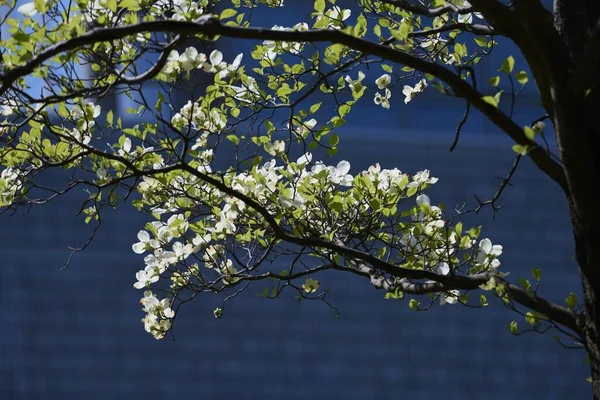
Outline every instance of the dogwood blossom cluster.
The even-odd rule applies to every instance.
[[[165,14],[166,12],[173,13],[171,18],[176,21],[193,21],[204,14],[204,7],[209,3],[205,0],[159,0],[152,5],[151,12],[155,15],[161,16]]]
[[[256,103],[260,98],[260,94],[257,83],[256,84],[256,79],[248,75],[245,80],[242,80],[241,85],[229,85],[228,88],[233,91],[233,97],[237,100],[243,103],[252,104]]]
[[[22,187],[22,181],[19,170],[11,167],[7,167],[1,172],[0,177],[0,207],[10,206],[14,202],[16,194]]]
[[[270,40],[265,40],[263,43],[267,50],[262,57],[272,61],[279,55],[284,53],[299,54],[302,50],[304,46],[304,42],[278,42]],[[281,31],[305,31],[309,29],[308,24],[303,22],[295,24],[292,28],[275,25],[270,29]]]
[[[240,66],[242,60],[243,54],[238,54],[231,64],[229,64],[223,61],[223,54],[218,50],[214,50],[208,55],[201,53],[194,47],[190,46],[181,54],[176,50],[172,50],[169,54],[167,61],[162,71],[165,74],[168,81],[176,79],[181,72],[187,72],[196,69],[202,69],[204,72],[216,74],[220,79],[222,79],[236,72]]]
[[[347,9],[342,9],[338,6],[334,6],[330,9],[322,13],[317,14],[316,21],[317,24],[324,21],[328,29],[333,29],[338,30],[344,27],[344,23],[351,15],[351,10]]]
[[[438,33],[435,35],[429,36],[420,42],[420,47],[426,50],[428,54],[437,57],[439,60],[448,65],[453,65],[456,61],[449,45],[449,41],[442,37],[440,33]]]
[[[327,165],[320,161],[314,161],[310,152],[278,166],[276,158],[246,171],[232,171],[215,176],[234,192],[226,192],[203,181],[196,175],[187,173],[167,180],[144,177],[138,188],[145,203],[158,219],[138,233],[138,242],[131,247],[138,254],[149,253],[144,257],[145,267],[136,273],[135,289],[145,289],[159,285],[162,278],[170,278],[172,291],[176,292],[199,282],[206,282],[207,276],[214,274],[216,288],[234,285],[252,272],[232,255],[231,243],[255,243],[257,234],[264,240],[275,233],[257,210],[239,197],[249,198],[271,215],[278,215],[282,228],[324,237],[356,235],[367,235],[363,240],[376,240],[378,231],[361,232],[361,221],[381,220],[379,226],[385,233],[387,217],[400,215],[396,205],[413,196],[416,204],[409,209],[407,222],[395,226],[402,234],[394,236],[395,258],[402,267],[432,270],[444,275],[459,268],[456,260],[458,252],[474,253],[469,266],[478,272],[496,270],[500,264],[497,258],[502,252],[502,247],[483,239],[477,247],[474,237],[466,235],[448,225],[441,209],[433,205],[424,191],[437,182],[427,169],[411,176],[396,169],[383,169],[378,163],[355,175],[350,174],[351,166],[348,161],[341,161],[335,165]],[[440,294],[440,304],[456,304],[460,293],[450,292]],[[165,321],[153,308],[144,321],[148,322]],[[302,286],[305,293],[314,293],[318,287],[318,280]],[[209,162],[198,166],[198,171],[213,176]],[[187,209],[205,209],[210,212],[191,213],[180,210],[182,204]],[[317,250],[317,256],[330,257],[330,252]]]
[[[242,66],[243,54],[228,61],[218,49],[205,54],[191,43],[164,48],[167,43],[176,43],[177,32],[141,32],[81,47],[44,61],[34,73],[47,80],[44,91],[57,98],[65,94],[68,99],[54,107],[61,121],[47,129],[32,117],[27,139],[15,144],[28,146],[28,152],[16,151],[0,175],[0,206],[11,204],[26,180],[16,167],[35,159],[85,167],[100,191],[134,173],[138,197],[133,205],[150,213],[153,219],[139,231],[132,250],[144,259],[132,285],[143,292],[144,328],[160,340],[170,328],[174,315],[173,302],[179,303],[182,291],[219,292],[257,278],[262,256],[274,248],[286,255],[297,249],[281,238],[308,239],[360,248],[403,268],[428,270],[440,275],[494,273],[499,267],[503,247],[481,238],[477,229],[465,233],[425,193],[437,180],[427,169],[412,175],[375,164],[363,171],[353,172],[349,161],[319,162],[307,150],[329,138],[328,150],[335,152],[338,140],[329,132],[346,122],[345,116],[364,94],[373,78],[376,88],[372,98],[375,104],[389,110],[395,83],[408,78],[393,73],[397,65],[382,65],[383,75],[373,76],[369,64],[375,61],[349,46],[333,43],[311,46],[298,42],[264,40],[251,54],[255,64]],[[284,0],[231,1],[231,8],[223,7],[215,15],[207,0],[151,0],[144,2],[97,0],[76,3],[63,21],[60,2],[47,0],[21,4],[16,10],[24,21],[9,21],[6,26],[25,27],[18,40],[5,40],[4,69],[8,69],[61,42],[94,29],[156,21],[194,21],[208,13],[238,30],[253,23],[251,15],[262,8],[284,6]],[[447,24],[470,23],[482,15],[446,12],[429,19],[412,18],[399,7],[377,6],[377,13],[365,6],[352,22],[352,12],[330,2],[317,1],[310,20],[287,27],[272,23],[272,30],[289,32],[316,29],[344,30],[344,34],[365,38],[373,32],[381,42],[392,32],[397,47],[406,46],[420,58],[447,64],[459,63],[466,51],[455,30],[437,29]],[[157,117],[125,128],[115,109],[103,114],[100,106],[80,97],[69,97],[74,87],[88,87],[92,79],[63,80],[78,63],[90,64],[96,73],[92,85],[141,92],[144,77],[160,81],[158,102],[138,101],[138,114]],[[166,102],[170,88],[185,87],[198,70],[212,76],[201,97],[187,98],[176,108]],[[13,123],[38,106],[1,99],[0,113],[6,120],[5,134]],[[326,262],[353,265],[353,261],[326,246],[314,245],[300,255]],[[221,154],[219,145],[235,147],[236,164],[218,171],[213,162]],[[327,121],[326,110],[309,96],[316,91],[334,96],[336,113]],[[403,86],[402,93],[406,104],[427,89],[427,79]],[[298,289],[302,295],[316,295],[321,285],[317,280],[307,276]],[[461,293],[452,290],[438,294],[441,304],[458,304]],[[402,40],[407,23],[422,31],[436,29],[432,35],[421,35]],[[53,35],[34,35],[42,43],[28,42],[28,33],[41,24]],[[98,218],[96,207],[87,207],[86,216]],[[148,53],[161,60],[152,68]],[[476,45],[484,47],[487,41],[480,38]],[[7,96],[20,96],[9,90]]]
[[[169,298],[164,298],[160,301],[150,290],[144,291],[144,296],[140,301],[143,307],[143,311],[146,312],[146,316],[142,320],[145,330],[157,339],[162,339],[171,327],[175,313],[171,306],[171,302]]]
[[[61,139],[69,143],[70,147],[74,144],[89,145],[92,139],[93,132],[96,124],[96,120],[101,114],[101,106],[91,102],[84,103],[82,102],[76,104],[66,111],[58,112],[63,118],[64,123],[53,127],[58,134],[63,137]]]
[[[378,78],[375,82],[379,90],[384,90],[384,94],[377,92],[374,99],[375,104],[380,105],[384,108],[388,109],[390,108],[390,104],[389,100],[391,96],[391,92],[389,86],[391,83],[391,76],[388,74],[384,74]]]
[[[482,14],[478,12],[471,12],[473,13],[458,14],[457,19],[459,23],[467,23],[469,24],[473,22],[473,17],[477,18],[481,20],[484,18]],[[462,4],[462,8],[467,8],[471,7],[471,5],[468,0],[463,0]]]
[[[186,130],[189,128],[196,130],[203,130],[212,133],[217,133],[224,129],[226,125],[226,119],[222,112],[217,108],[213,108],[207,113],[201,103],[197,102],[188,101],[181,109],[179,112],[172,117],[171,122],[175,127],[182,131]],[[203,144],[205,138],[200,138],[199,146]]]

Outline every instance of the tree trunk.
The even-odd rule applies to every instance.
[[[568,198],[575,241],[575,254],[581,273],[584,298],[584,317],[581,322],[584,334],[584,341],[590,358],[593,394],[595,400],[600,400],[600,210],[596,206],[600,199],[600,120],[597,116],[600,112],[600,73],[596,75],[590,86],[592,90],[586,98],[558,98],[556,112],[553,118],[561,160],[565,168],[569,189]],[[596,0],[554,0],[554,17],[555,25],[570,52],[575,65],[580,60],[589,37],[600,16],[600,2]]]

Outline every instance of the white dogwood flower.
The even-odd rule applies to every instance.
[[[425,79],[421,79],[413,88],[409,85],[405,85],[402,92],[405,96],[405,101],[404,99],[405,104],[407,104],[415,97],[426,89],[428,85],[426,80]]]
[[[498,268],[501,264],[497,257],[501,255],[503,251],[503,247],[500,245],[493,245],[490,239],[486,238],[481,240],[479,244],[478,253],[474,261],[477,264],[481,265],[485,265],[489,264],[490,268],[494,269]]]
[[[378,92],[375,95],[374,99],[374,103],[378,105],[381,105],[383,108],[388,109],[390,108],[390,104],[389,99],[391,96],[391,92],[387,87],[385,90],[385,96]]]
[[[382,90],[388,87],[391,82],[391,76],[388,74],[382,74],[375,82],[376,84],[379,89]]]

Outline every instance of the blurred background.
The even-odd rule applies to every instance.
[[[494,298],[486,309],[470,309],[459,306],[435,306],[427,312],[413,312],[405,301],[384,300],[384,293],[373,289],[366,281],[348,274],[332,274],[323,278],[323,287],[332,289],[327,299],[341,312],[339,316],[322,302],[297,302],[290,293],[275,301],[257,297],[263,287],[256,285],[228,304],[224,317],[217,321],[211,311],[221,303],[217,297],[198,297],[180,310],[173,334],[158,342],[143,330],[140,291],[134,289],[135,275],[144,263],[130,248],[148,218],[126,204],[104,214],[102,226],[88,250],[75,256],[69,268],[60,270],[69,255],[68,245],[81,246],[92,231],[75,215],[83,195],[76,194],[40,207],[0,217],[0,399],[163,399],[167,398],[246,399],[434,399],[550,399],[579,398],[589,395],[588,370],[582,351],[564,349],[551,338],[556,333],[511,335],[507,326],[514,319],[526,324]],[[514,161],[511,143],[477,112],[472,112],[455,152],[448,151],[464,106],[463,101],[441,97],[431,90],[404,106],[400,86],[393,91],[391,111],[372,104],[372,92],[352,111],[346,125],[338,131],[341,141],[338,156],[326,163],[349,160],[354,173],[374,163],[412,173],[427,168],[441,180],[428,192],[434,203],[477,205],[473,197],[491,198]],[[581,292],[566,203],[559,189],[527,160],[523,160],[501,202],[505,204],[494,220],[489,208],[467,222],[484,226],[482,235],[505,247],[501,267],[515,282],[519,277],[531,278],[531,268],[543,269],[541,294],[561,303],[569,292]],[[518,95],[515,119],[524,126],[542,115],[534,87],[530,85]],[[509,54],[517,56],[516,71],[525,68],[510,44],[501,43],[478,67],[479,82],[486,82]],[[275,19],[278,25],[291,26],[310,13],[303,1],[286,0],[286,5],[275,18],[254,23],[269,27]],[[252,42],[221,40],[218,45],[228,57],[252,48]],[[128,107],[126,97],[114,100],[115,117]]]

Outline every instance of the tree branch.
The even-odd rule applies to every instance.
[[[473,11],[473,7],[460,7],[450,3],[440,7],[430,8],[409,3],[407,0],[379,0],[383,3],[395,6],[418,15],[426,16],[430,17],[434,17],[449,13],[454,13],[465,14],[469,13]]]
[[[537,0],[516,0],[511,3],[513,9],[496,1],[484,0],[472,0],[472,4],[474,9],[483,14],[497,32],[513,40],[520,49],[530,68],[540,93],[541,101],[548,113],[553,114],[554,99],[557,95],[557,90],[562,86],[560,82],[566,78],[572,65],[569,52],[554,26],[551,13]]]
[[[426,30],[415,31],[408,34],[408,37],[423,37],[429,36],[440,33],[449,31],[458,30],[472,33],[480,35],[496,35],[495,31],[490,27],[485,25],[477,24],[457,23],[455,24],[443,25],[437,28]]]
[[[96,29],[49,47],[25,64],[8,71],[1,77],[0,96],[18,79],[32,72],[44,62],[57,54],[99,42],[116,40],[139,33],[159,31],[193,35],[203,35],[213,37],[218,35],[236,38],[266,40],[300,42],[329,42],[342,44],[365,54],[377,56],[390,61],[405,65],[436,77],[450,86],[456,95],[467,100],[517,143],[531,147],[529,154],[534,163],[552,179],[560,185],[564,192],[568,192],[567,186],[562,166],[554,161],[540,146],[526,137],[522,129],[498,108],[482,100],[483,95],[457,75],[445,67],[392,48],[352,36],[336,30],[281,31],[258,28],[245,28],[223,25],[213,16],[207,15],[199,18],[196,22],[176,21],[155,21],[120,27]]]
[[[217,178],[206,174],[185,163],[172,164],[159,169],[140,170],[129,160],[118,155],[109,153],[87,145],[81,144],[87,153],[120,162],[131,171],[131,176],[138,177],[179,170],[187,172],[216,188],[220,191],[243,202],[263,217],[277,239],[290,243],[307,247],[328,249],[352,260],[353,268],[342,267],[329,264],[321,266],[303,273],[297,277],[331,267],[367,277],[375,288],[393,291],[397,287],[409,294],[422,294],[440,292],[451,290],[474,290],[487,283],[493,276],[497,285],[503,285],[509,299],[540,313],[581,335],[577,315],[572,311],[541,298],[518,287],[491,273],[482,273],[469,276],[461,275],[445,275],[431,271],[405,268],[382,260],[369,253],[330,241],[314,237],[299,237],[289,233],[282,227],[265,207],[250,197],[233,189]],[[400,279],[398,284],[394,284],[381,275],[381,272]],[[262,278],[279,278],[274,274],[266,274]],[[428,280],[424,282],[415,282],[409,280]]]
[[[377,274],[374,269],[363,264],[357,267],[358,273],[369,278],[371,283],[375,288],[384,290],[388,292],[393,292],[397,289],[409,294],[419,295],[431,293],[445,292],[451,290],[471,290],[479,288],[482,285],[486,284],[493,275],[489,274],[480,274],[464,277],[459,281],[452,279],[446,282],[438,282],[432,281],[415,283],[405,279],[401,279],[398,283],[394,283],[382,276]],[[582,331],[578,322],[578,316],[572,311],[566,308],[553,303],[506,281],[502,278],[495,276],[494,278],[499,286],[503,286],[509,299],[531,310],[538,312],[551,320],[560,324],[568,328],[582,337]]]

